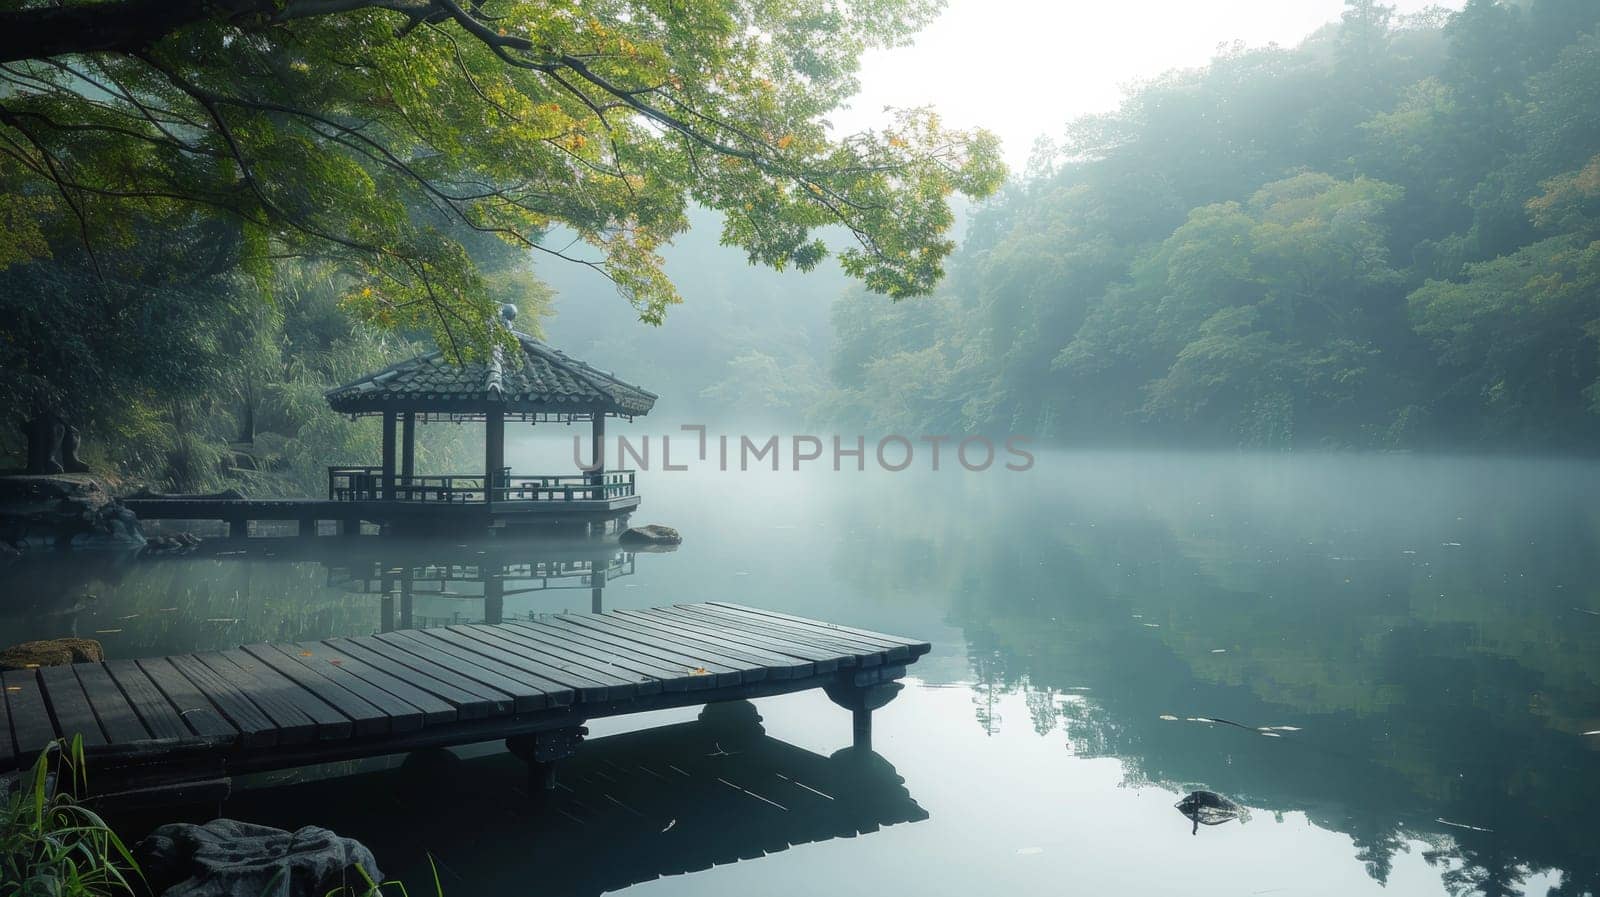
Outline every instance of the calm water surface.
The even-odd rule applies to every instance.
[[[609,570],[601,600],[609,609],[715,599],[739,601],[933,640],[905,693],[876,716],[876,758],[851,760],[848,715],[815,693],[758,701],[754,713],[679,711],[595,723],[552,808],[530,807],[520,766],[494,747],[249,779],[224,809],[229,815],[287,827],[321,823],[369,844],[386,872],[429,894],[428,855],[437,858],[444,893],[685,895],[936,894],[1592,894],[1600,891],[1600,734],[1600,671],[1600,467],[1587,463],[1385,457],[1043,454],[1031,473],[645,473],[645,509],[634,521],[676,524],[687,538],[677,552],[630,555],[610,547],[547,542],[323,543],[313,550],[252,541],[244,554],[160,560],[33,562],[0,574],[0,640],[93,634],[113,656],[145,656],[270,639],[304,639],[484,619],[483,577],[504,576],[503,616],[591,608],[590,566]],[[1200,786],[1228,794],[1250,809],[1249,819],[1197,831],[1172,805]],[[385,572],[426,567],[410,609],[382,600]]]

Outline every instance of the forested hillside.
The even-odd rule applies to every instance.
[[[1117,112],[1073,121],[1060,142],[1039,148],[1026,176],[977,215],[944,287],[934,297],[894,304],[861,294],[846,295],[835,308],[830,415],[867,426],[921,431],[1006,430],[1074,444],[1180,443],[1226,446],[1589,450],[1600,435],[1600,7],[1594,0],[1472,0],[1459,12],[1400,18],[1375,0],[1350,0],[1343,18],[1293,48],[1227,49],[1202,70],[1176,71],[1134,89]]]

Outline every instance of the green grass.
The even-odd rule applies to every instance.
[[[148,891],[130,850],[101,817],[78,801],[87,783],[81,738],[75,737],[69,742],[57,741],[48,746],[16,788],[0,803],[0,897],[141,897]],[[326,897],[411,897],[404,885],[397,881],[377,882],[358,865],[363,883],[330,891]],[[261,897],[277,897],[284,870],[267,887]],[[434,895],[443,896],[436,866],[433,872]]]
[[[81,739],[75,737],[70,743],[54,742],[43,751],[22,783],[0,804],[0,897],[107,897],[138,894],[134,882],[142,879],[129,849],[98,815],[77,801],[86,783]]]

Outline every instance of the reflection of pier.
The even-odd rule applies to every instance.
[[[305,806],[318,807],[318,823],[359,837],[376,851],[384,872],[393,879],[432,884],[428,858],[436,858],[445,893],[515,893],[522,886],[545,897],[590,897],[656,879],[782,852],[792,846],[869,833],[894,824],[925,820],[929,814],[912,798],[894,767],[880,755],[847,748],[825,757],[766,736],[754,706],[745,701],[707,707],[698,721],[589,740],[564,768],[562,788],[543,802],[529,803],[520,762],[506,753],[461,762],[441,753],[413,755],[404,765],[389,771],[237,793],[225,807],[227,815],[290,828],[303,824]]]
[[[499,623],[505,621],[505,599],[534,593],[588,589],[592,612],[604,610],[603,592],[609,582],[636,572],[635,554],[610,542],[504,543],[494,542],[441,550],[435,543],[401,544],[382,542],[369,551],[348,552],[328,559],[329,584],[382,597],[381,624],[382,631],[476,622]]]

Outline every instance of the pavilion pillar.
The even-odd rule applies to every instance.
[[[415,411],[407,411],[402,415],[400,476],[402,483],[408,485],[415,474],[415,457],[416,415]]]
[[[486,413],[485,426],[485,498],[486,508],[491,507],[495,499],[495,490],[499,483],[499,473],[504,466],[504,411],[491,411]]]
[[[606,469],[604,461],[605,425],[605,416],[603,412],[596,411],[592,419],[591,434],[591,459],[594,466],[589,475],[591,487],[590,499],[597,500],[603,499],[602,488]]]
[[[396,439],[396,412],[392,411],[383,411],[381,494],[383,499],[392,501],[395,497]]]

